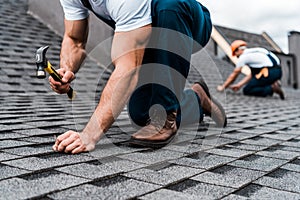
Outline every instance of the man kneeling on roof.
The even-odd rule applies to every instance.
[[[235,40],[231,45],[232,55],[238,57],[238,61],[234,70],[223,84],[218,86],[217,89],[220,92],[224,91],[228,87],[234,91],[238,91],[242,86],[246,85],[243,89],[243,94],[253,96],[258,96],[262,97],[271,96],[275,93],[279,95],[282,100],[285,98],[284,93],[281,88],[280,81],[282,75],[282,71],[279,58],[271,52],[263,48],[247,48],[247,43],[242,40]],[[235,84],[232,84],[241,72],[244,66],[248,66],[252,72],[239,82]]]

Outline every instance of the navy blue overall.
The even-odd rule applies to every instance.
[[[209,10],[195,0],[152,0],[151,11],[153,28],[149,44],[145,51],[143,62],[140,72],[138,85],[131,97],[128,103],[128,108],[131,119],[134,123],[140,126],[145,126],[149,119],[149,110],[153,105],[158,104],[165,108],[166,112],[178,111],[178,123],[185,124],[199,122],[203,117],[203,112],[199,103],[201,99],[191,90],[184,90],[186,79],[188,75],[190,66],[191,54],[205,46],[210,38],[212,27]],[[86,0],[82,0],[87,7],[91,8]],[[114,27],[114,24],[107,22],[106,23]]]
[[[268,77],[262,76],[258,79],[254,76],[259,73],[260,73],[261,68],[256,69],[254,68],[249,68],[251,69],[252,77],[248,84],[244,87],[243,92],[245,95],[256,96],[264,97],[273,95],[272,84],[276,81],[281,79],[282,75],[282,71],[281,67],[277,64],[274,58],[269,54],[267,54],[267,55],[272,62],[273,63],[273,67],[268,67]]]
[[[164,107],[167,113],[177,110],[179,112],[177,122],[181,121],[181,124],[186,124],[198,122],[203,119],[203,113],[202,109],[199,105],[200,98],[191,90],[184,90],[187,76],[189,72],[191,55],[194,51],[199,50],[199,46],[205,46],[210,38],[212,27],[209,11],[203,6],[195,0],[152,0],[152,26],[159,28],[154,28],[149,45],[145,52],[142,69],[140,74],[138,87],[131,97],[129,103],[129,111],[131,119],[139,126],[145,126],[149,118],[149,110],[152,105],[158,104]],[[200,44],[195,44],[195,41]]]

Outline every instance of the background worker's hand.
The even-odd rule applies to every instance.
[[[57,71],[62,77],[62,83],[54,80],[50,75],[49,78],[49,82],[52,89],[54,91],[59,94],[63,94],[68,92],[70,88],[70,84],[75,78],[75,74],[71,71],[67,71],[64,69],[58,69]]]
[[[225,89],[226,88],[222,85],[218,85],[217,88],[218,93],[219,92],[223,92]]]
[[[84,137],[84,134],[73,131],[70,130],[61,135],[57,137],[55,143],[52,147],[53,150],[57,152],[61,152],[70,153],[74,154],[84,152],[93,150],[95,147],[95,143],[90,141],[88,138],[89,137]]]
[[[231,90],[232,89],[235,93],[236,92],[242,87],[238,84],[236,84],[229,86]]]

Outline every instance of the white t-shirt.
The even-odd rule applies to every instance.
[[[152,22],[151,15],[151,0],[137,0],[139,1],[133,0],[89,0],[94,12],[95,12],[102,17],[106,19],[115,21],[116,25],[115,32],[129,31],[144,26]],[[62,6],[64,11],[65,17],[68,20],[79,20],[87,18],[89,15],[89,11],[81,2],[81,0],[59,0]]]
[[[266,55],[269,54],[274,58],[277,63],[277,65],[280,65],[280,61],[278,57],[276,55],[269,51],[263,48],[248,48],[250,49],[245,49],[242,55],[240,56],[236,65],[236,67],[242,67],[246,65],[247,65],[252,68],[258,68],[269,67],[273,67],[273,64],[269,57]]]

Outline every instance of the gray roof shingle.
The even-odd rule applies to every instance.
[[[204,123],[196,127],[183,127],[172,144],[160,150],[140,149],[127,146],[124,142],[134,130],[130,125],[125,108],[112,128],[100,142],[94,152],[72,155],[52,152],[54,137],[70,129],[80,130],[88,120],[95,106],[99,95],[110,74],[109,70],[100,66],[91,59],[87,59],[73,86],[78,95],[75,101],[70,102],[65,95],[58,95],[51,91],[47,80],[40,80],[35,78],[35,52],[40,46],[51,45],[47,55],[53,66],[58,66],[61,37],[31,16],[27,14],[27,0],[2,0],[0,7],[0,167],[0,199],[25,199],[29,198],[42,199],[124,199],[128,198],[147,199],[199,199],[199,195],[204,199],[262,199],[266,198],[279,199],[300,199],[300,118],[300,91],[289,88],[284,88],[288,98],[283,102],[277,96],[265,98],[247,97],[238,92],[217,93],[215,88],[233,68],[204,49],[193,56],[191,71],[188,79],[187,86],[194,82],[202,75],[211,89],[211,93],[222,102],[228,115],[228,127],[221,130],[215,127],[210,118],[204,118]]]
[[[270,44],[262,35],[263,34],[251,33],[244,31],[230,28],[217,25],[215,27],[222,35],[227,41],[230,44],[235,40],[239,39],[247,42],[249,47],[263,47],[271,51],[276,51]]]

